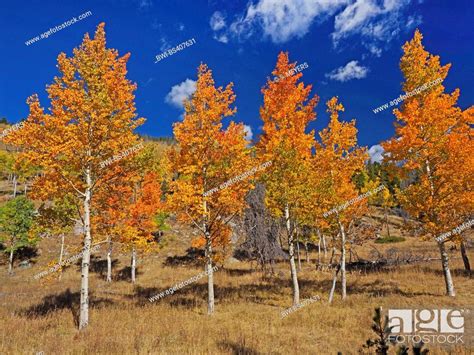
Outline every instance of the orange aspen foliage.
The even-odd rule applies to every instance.
[[[327,110],[330,114],[330,121],[327,128],[325,128],[319,133],[320,141],[316,143],[316,153],[313,160],[313,168],[320,188],[318,200],[326,212],[341,207],[359,195],[358,191],[352,180],[355,173],[363,170],[365,160],[368,158],[365,148],[359,148],[357,145],[357,129],[355,125],[355,120],[348,122],[343,122],[339,120],[339,113],[344,111],[343,105],[339,102],[337,97],[333,97],[327,103]],[[358,203],[350,204],[334,213],[330,213],[325,219],[328,221],[335,221],[339,220],[345,224],[349,223],[354,218],[354,212],[360,210],[359,204],[363,205],[367,203],[367,199],[361,199]],[[323,195],[320,191],[324,191]]]
[[[403,90],[408,92],[440,78],[441,82],[405,100],[401,108],[393,110],[397,119],[395,137],[383,145],[391,161],[399,164],[401,173],[407,176],[411,174],[416,176],[416,182],[410,185],[401,192],[398,197],[403,207],[423,224],[423,238],[435,238],[466,221],[474,206],[474,196],[472,182],[474,174],[474,146],[472,142],[472,130],[471,126],[474,122],[474,110],[473,106],[463,111],[456,105],[460,94],[459,88],[450,94],[446,93],[442,82],[447,77],[451,64],[441,65],[439,56],[433,55],[424,49],[422,42],[422,35],[417,29],[412,40],[403,45],[404,53],[400,62],[400,67],[405,78]],[[445,279],[447,295],[455,296],[454,286],[449,269],[448,258],[445,248],[446,239],[438,243],[440,251]]]
[[[107,173],[111,178],[106,180],[101,184],[96,192],[97,198],[95,199],[93,209],[100,212],[92,217],[93,234],[107,240],[108,247],[107,250],[107,282],[112,282],[112,253],[114,244],[120,244],[124,236],[125,232],[130,232],[126,228],[129,215],[128,207],[130,206],[133,194],[133,186],[136,182],[137,178],[137,174],[132,170],[129,163],[124,166],[114,166],[109,169]],[[101,193],[101,189],[115,192],[112,194]],[[113,178],[120,176],[120,178]]]
[[[138,251],[150,252],[156,244],[153,232],[159,231],[155,219],[156,215],[164,209],[161,200],[161,176],[164,174],[160,157],[156,156],[153,144],[147,144],[138,154],[121,165],[112,167],[108,172],[114,176],[120,176],[120,179],[109,179],[100,187],[116,193],[112,195],[99,194],[99,196],[106,196],[105,200],[96,200],[97,208],[102,213],[94,217],[97,221],[95,233],[108,237],[109,245],[108,258],[109,259],[113,243],[121,244],[122,248],[132,252],[132,281],[135,281],[133,265],[136,261],[136,255]],[[108,260],[108,278],[111,282],[111,266]]]
[[[19,146],[22,150],[22,155],[31,165],[40,167],[44,174],[34,181],[32,197],[44,201],[62,197],[67,194],[75,194],[82,202],[80,213],[84,229],[84,248],[81,271],[81,294],[79,328],[84,329],[88,323],[89,294],[88,279],[92,237],[91,216],[101,212],[93,210],[94,201],[99,198],[98,192],[108,194],[115,192],[99,187],[112,177],[108,168],[102,168],[102,162],[136,145],[138,138],[133,131],[144,122],[144,118],[137,118],[134,93],[136,86],[126,78],[129,54],[119,57],[117,50],[107,49],[103,22],[97,28],[94,38],[86,34],[81,45],[73,50],[73,57],[68,57],[62,52],[58,57],[58,66],[59,74],[47,88],[51,105],[49,112],[45,112],[36,94],[28,98],[30,113],[22,128],[11,133],[5,138],[9,143]],[[112,163],[112,167],[121,164],[124,159]]]
[[[132,282],[135,282],[136,256],[137,250],[141,250],[147,252],[151,250],[156,244],[152,233],[158,230],[155,218],[158,213],[162,208],[161,197],[161,185],[155,173],[150,172],[145,175],[141,181],[134,185],[133,190],[132,202],[127,209],[129,214],[125,225],[124,232],[121,237],[121,242],[132,251],[131,272],[131,276]]]
[[[316,153],[313,159],[313,168],[312,173],[314,184],[314,199],[321,206],[314,210],[320,213],[322,205],[325,211],[323,215],[325,221],[322,226],[326,224],[328,228],[337,231],[340,239],[341,255],[340,267],[342,290],[342,298],[346,298],[346,275],[345,271],[346,235],[352,221],[361,216],[366,211],[367,199],[354,200],[358,197],[358,191],[352,179],[355,174],[363,170],[364,164],[368,157],[366,149],[357,147],[357,132],[354,119],[350,122],[340,122],[338,113],[345,111],[343,106],[336,97],[332,97],[327,103],[327,110],[330,114],[330,121],[327,127],[320,132],[320,141],[316,145]],[[334,289],[331,289],[330,301],[331,301]]]
[[[158,212],[162,209],[161,194],[161,185],[159,180],[157,174],[151,172],[146,174],[141,182],[135,187],[134,196],[134,200],[129,209],[129,219],[127,224],[131,227],[135,228],[137,232],[131,243],[135,247],[141,247],[144,249],[148,249],[153,239],[152,232],[156,231],[157,226],[154,218]]]
[[[227,129],[223,129],[222,119],[235,113],[236,109],[231,107],[235,99],[231,83],[224,88],[215,86],[211,71],[204,63],[198,67],[198,78],[195,92],[189,100],[185,102],[185,113],[183,121],[174,125],[174,134],[180,149],[171,151],[169,156],[170,170],[175,176],[169,185],[168,206],[181,221],[193,224],[202,233],[201,240],[194,241],[194,245],[204,246],[206,257],[206,271],[208,275],[208,314],[214,313],[214,294],[212,265],[214,261],[215,249],[224,248],[230,241],[230,229],[227,223],[236,215],[242,212],[245,205],[245,195],[252,186],[252,180],[248,177],[235,182],[210,194],[206,193],[231,179],[244,173],[253,168],[244,130],[244,126],[231,121]]]
[[[265,170],[263,177],[266,187],[266,202],[271,212],[278,217],[284,216],[286,221],[290,261],[290,265],[293,287],[293,304],[299,304],[299,290],[294,257],[294,233],[298,217],[305,208],[303,201],[308,192],[308,186],[307,181],[311,152],[314,145],[314,131],[306,133],[307,125],[317,117],[314,111],[318,101],[318,96],[310,97],[312,86],[299,82],[303,74],[299,73],[290,76],[286,75],[297,65],[289,62],[288,53],[281,52],[278,57],[276,66],[272,74],[280,80],[269,79],[262,90],[264,103],[260,110],[260,115],[263,121],[263,133],[257,145],[257,154],[261,162],[272,161],[271,167]]]

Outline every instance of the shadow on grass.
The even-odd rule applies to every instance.
[[[37,248],[25,246],[15,251],[14,256],[14,263],[19,263],[23,261],[27,261],[32,265],[36,264],[36,258],[39,256]],[[6,258],[0,257],[0,265],[7,265],[8,263],[8,258]],[[1,243],[0,244],[0,255],[5,253],[6,247],[6,246]],[[17,267],[16,264],[15,267]]]
[[[463,277],[470,278],[474,277],[474,272],[473,274],[472,270],[470,271],[463,269],[458,269],[450,269],[451,272],[453,276],[458,277]],[[420,270],[426,273],[432,273],[440,277],[444,277],[444,274],[440,266],[440,269],[435,269],[428,267],[424,267]]]
[[[259,272],[261,272],[260,271],[249,269],[234,269],[226,268],[221,270],[225,271],[224,272],[230,276],[240,276],[252,274]]]
[[[171,307],[175,308],[194,309],[197,307],[202,307],[206,304],[205,300],[199,300],[194,297],[193,298],[179,297],[174,297],[169,303]]]
[[[227,340],[219,342],[218,345],[221,350],[228,352],[233,355],[259,355],[260,353],[256,351],[245,345],[245,338],[238,343]]]
[[[130,266],[126,266],[118,271],[115,275],[113,273],[112,278],[115,281],[124,281],[131,282],[131,268]],[[136,266],[135,271],[135,275],[137,279],[140,275],[143,275],[143,272],[140,272],[140,268]]]
[[[39,257],[38,250],[36,247],[30,247],[26,246],[21,248],[15,252],[15,259],[18,260],[28,260],[33,264],[35,264],[35,260],[32,259]]]
[[[79,292],[71,292],[69,288],[67,290],[59,294],[48,295],[44,297],[41,303],[32,306],[24,310],[19,312],[19,315],[32,319],[33,318],[44,317],[59,310],[68,309],[71,311],[75,325],[78,326],[79,316],[80,294]],[[113,304],[113,302],[109,300],[101,298],[95,298],[91,292],[89,300],[89,308],[96,308]]]
[[[429,292],[407,292],[401,289],[397,283],[393,282],[386,282],[382,280],[376,280],[368,284],[361,285],[356,282],[350,285],[348,285],[347,290],[349,294],[365,294],[371,297],[384,297],[390,295],[397,295],[409,298],[420,296],[439,296],[441,295]]]
[[[107,260],[105,259],[101,259],[101,257],[96,255],[91,255],[90,258],[89,272],[99,274],[102,278],[106,279],[107,265]],[[81,269],[82,259],[78,259],[75,264],[77,272],[81,273]],[[112,270],[113,270],[117,267],[119,263],[118,259],[112,259]]]
[[[90,267],[89,271],[93,273],[94,273],[98,274],[105,279],[106,278],[107,268],[107,260],[105,259],[101,259],[100,257],[93,255],[92,257],[91,255]],[[116,268],[119,262],[118,259],[113,259],[111,260],[112,270]]]
[[[274,301],[280,298],[280,294],[288,294],[288,299],[291,299],[291,279],[286,280],[274,278],[268,282],[257,284],[245,284],[237,286],[228,286],[222,287],[216,284],[214,286],[215,299],[220,303],[233,303],[237,301],[282,307]],[[144,306],[150,303],[165,303],[173,307],[191,309],[197,307],[204,307],[207,303],[207,297],[208,287],[207,283],[194,283],[176,291],[172,294],[164,295],[163,297],[150,302],[149,298],[158,295],[175,285],[167,285],[160,288],[155,287],[147,288],[139,286],[135,287],[134,294],[127,297],[136,301],[138,306]],[[300,288],[307,290],[312,290],[314,285],[313,281],[303,280],[299,280]],[[309,298],[314,294],[304,293],[301,298]]]
[[[203,261],[199,260],[205,257],[203,250],[196,248],[187,248],[185,255],[177,256],[173,256],[167,257],[163,264],[166,266],[182,266],[184,265],[201,266]]]
[[[91,255],[90,265],[89,272],[99,274],[104,280],[106,279],[107,269],[107,260],[94,255]],[[126,281],[131,282],[131,266],[126,266],[116,272],[115,271],[119,263],[119,259],[112,259],[112,279],[115,281]],[[76,264],[78,273],[82,272],[81,271],[81,259]],[[143,274],[143,273],[139,271],[138,265],[135,270],[136,277]]]

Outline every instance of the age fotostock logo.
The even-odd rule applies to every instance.
[[[452,308],[454,309],[388,309],[388,325],[391,329],[390,341],[396,343],[418,343],[422,342],[426,344],[463,345],[471,344],[473,330],[472,313],[470,309]]]

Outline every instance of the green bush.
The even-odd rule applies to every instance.
[[[403,237],[391,236],[389,237],[381,237],[376,239],[375,242],[376,243],[381,244],[392,243],[396,243],[405,241],[405,238]]]

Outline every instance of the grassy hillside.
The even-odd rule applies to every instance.
[[[46,354],[108,354],[112,353],[137,354],[336,354],[339,350],[343,354],[356,354],[368,338],[373,336],[370,327],[374,308],[382,305],[384,309],[422,306],[440,308],[471,306],[474,282],[464,271],[458,250],[449,251],[457,294],[455,299],[444,296],[444,283],[439,260],[427,261],[374,271],[353,271],[348,274],[348,301],[342,302],[337,290],[335,302],[330,306],[326,303],[333,273],[315,269],[316,251],[311,251],[309,265],[303,259],[300,282],[302,300],[318,295],[322,300],[309,304],[281,320],[281,312],[291,306],[291,289],[288,265],[284,262],[278,263],[274,277],[263,278],[261,273],[251,269],[250,264],[230,259],[215,273],[216,291],[216,312],[211,318],[206,315],[206,298],[207,286],[205,278],[153,303],[149,303],[148,298],[202,272],[203,266],[183,262],[191,237],[191,230],[175,225],[166,235],[164,248],[157,253],[139,257],[137,286],[132,286],[129,279],[129,254],[115,250],[113,271],[116,279],[109,285],[104,281],[105,247],[95,253],[91,283],[91,322],[86,331],[79,334],[74,323],[78,311],[80,276],[77,264],[66,269],[61,280],[34,280],[33,275],[48,268],[48,262],[56,258],[59,252],[59,243],[49,239],[42,241],[33,268],[17,269],[13,277],[6,276],[6,265],[0,265],[0,325],[3,335],[0,341],[0,354],[24,354],[42,351]],[[391,216],[393,235],[404,235],[406,240],[398,243],[378,244],[371,242],[362,247],[355,247],[360,259],[374,259],[374,248],[385,256],[390,249],[396,248],[399,255],[409,253],[437,258],[438,252],[435,243],[418,241],[396,228],[400,221],[399,217]],[[68,239],[69,251],[79,248],[79,240]],[[430,354],[446,354],[445,350],[430,347]],[[469,354],[471,350],[459,348],[450,353]],[[474,261],[474,254],[471,249],[469,256]]]

